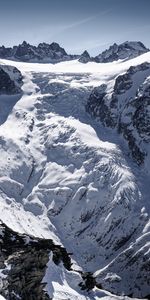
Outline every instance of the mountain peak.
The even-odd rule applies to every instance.
[[[147,49],[143,43],[139,41],[126,41],[123,43],[119,45],[122,46],[120,45],[127,47],[128,47],[128,46],[134,49],[138,48],[143,49]]]
[[[104,63],[105,62],[110,62],[115,61],[121,59],[130,59],[136,57],[149,51],[149,49],[145,47],[143,43],[139,41],[126,41],[126,42],[119,44],[114,43],[114,44],[97,56],[95,57],[95,61]]]
[[[81,55],[68,55],[64,48],[61,47],[58,43],[54,42],[50,44],[45,42],[41,43],[37,46],[32,45],[28,43],[24,40],[22,43],[12,48],[6,48],[3,46],[0,47],[0,58],[10,59],[14,60],[34,62],[57,63],[61,61],[68,60],[79,59],[79,62],[84,63],[91,61],[99,63],[105,63],[119,60],[130,59],[138,56],[149,51],[149,49],[145,47],[143,43],[139,41],[127,41],[123,43],[119,44],[115,43],[107,49],[95,57],[91,57],[86,49]]]
[[[46,43],[41,43],[37,46],[32,45],[28,43],[24,40],[22,43],[17,46],[15,46],[12,48],[5,48],[4,46],[0,47],[0,57],[2,58],[15,59],[23,61],[38,62],[40,61],[52,63],[53,62],[57,62],[65,60],[69,57],[64,49],[58,43],[54,42],[50,44]]]
[[[81,55],[79,59],[79,62],[86,63],[90,61],[91,59],[91,58],[87,50],[85,50]]]
[[[25,40],[22,42],[22,45],[26,46],[24,45],[29,45]]]

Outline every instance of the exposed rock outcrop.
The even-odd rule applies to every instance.
[[[84,51],[81,55],[79,59],[79,62],[83,63],[87,63],[87,62],[91,61],[91,58],[88,52],[86,51]]]
[[[0,267],[2,275],[0,279],[0,292],[6,299],[13,300],[19,299],[26,300],[35,300],[33,299],[42,300],[46,300],[50,299],[48,295],[44,292],[44,283],[42,283],[49,257],[50,252],[54,253],[53,254],[53,260],[57,265],[62,261],[66,269],[71,270],[71,260],[69,256],[64,248],[58,245],[54,245],[53,240],[48,240],[35,238],[24,235],[19,234],[15,232],[10,229],[4,224],[0,223]]]
[[[30,45],[30,44],[25,41],[23,41],[23,43],[13,47],[14,48],[5,48],[4,46],[0,47],[0,57],[3,58],[13,59],[21,61],[30,61],[53,62],[57,62],[65,60],[72,59],[71,58],[62,47],[60,47],[58,43],[53,43],[49,44],[45,43],[41,43],[37,46]]]
[[[88,100],[86,108],[92,115],[100,120],[104,125],[112,128],[116,128],[118,132],[122,134],[127,141],[130,149],[134,158],[138,164],[144,163],[144,159],[147,155],[147,148],[150,141],[150,64],[145,63],[135,67],[130,67],[126,73],[118,76],[115,80],[113,88],[111,92],[107,93],[107,85],[103,85],[93,90]]]
[[[0,65],[0,94],[4,94],[13,95],[21,93],[21,87],[23,83],[22,80],[23,78],[21,73],[17,68],[5,65]]]
[[[149,51],[149,49],[144,46],[141,42],[126,42],[118,45],[115,43],[108,49],[104,51],[95,57],[91,57],[86,50],[80,55],[69,55],[59,44],[54,42],[50,44],[46,43],[41,43],[37,46],[30,44],[23,40],[23,43],[18,45],[11,48],[11,47],[6,48],[5,46],[0,46],[0,58],[15,60],[24,61],[39,62],[43,62],[56,63],[62,61],[77,59],[82,63],[86,63],[90,61],[101,63],[105,63],[115,61],[121,59],[130,59],[136,57]]]
[[[105,63],[119,60],[120,59],[130,59],[140,55],[149,51],[149,49],[144,46],[143,43],[139,42],[136,42],[128,41],[118,45],[118,44],[115,43],[106,50],[94,58],[95,61],[99,63]]]

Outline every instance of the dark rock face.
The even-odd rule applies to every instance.
[[[89,113],[93,116],[99,119],[104,125],[112,128],[116,128],[119,133],[123,135],[123,136],[127,141],[133,157],[137,161],[138,165],[144,163],[144,160],[147,155],[146,149],[150,140],[150,81],[149,77],[150,73],[150,64],[145,63],[135,67],[130,67],[128,71],[124,74],[117,77],[114,83],[114,86],[111,95],[107,93],[107,86],[102,85],[99,87],[94,89],[89,98],[87,104],[86,108]],[[138,86],[137,83],[137,77],[138,79]]]
[[[116,61],[120,59],[130,59],[136,57],[149,51],[149,49],[144,46],[141,42],[126,42],[119,45],[118,45],[115,43],[106,50],[101,53],[95,57],[90,57],[89,53],[86,51],[83,52],[79,59],[80,62],[85,63],[92,61],[98,63],[106,63]]]
[[[81,55],[79,59],[79,62],[83,63],[87,63],[87,62],[91,61],[91,58],[88,52],[86,51],[84,51]]]
[[[22,60],[27,60],[35,58],[39,58],[37,54],[34,52],[35,48],[35,47],[30,46],[30,44],[28,44],[24,41],[22,44],[17,47],[14,47],[13,52],[14,52],[13,55],[14,57],[21,60],[24,59]]]
[[[47,48],[47,55],[49,50],[50,52],[50,50],[54,52],[54,54],[58,54],[56,53],[60,52],[60,55],[64,56],[67,55],[66,51],[61,47],[60,46],[58,43],[52,42],[54,43],[48,44],[44,43],[40,43],[38,46],[38,48],[43,49],[45,51]]]
[[[141,42],[128,42],[128,41],[119,45],[118,45],[115,43],[108,49],[103,52],[94,58],[95,61],[99,63],[105,63],[115,61],[121,59],[130,59],[140,55],[149,51]]]
[[[107,86],[103,84],[99,87],[94,88],[88,100],[86,108],[87,112],[88,112],[94,117],[96,117],[106,126],[114,128],[117,124],[117,122],[116,118],[112,113],[108,105],[107,104],[107,90],[106,92]]]
[[[86,290],[89,291],[94,288],[97,284],[95,278],[94,278],[92,273],[90,272],[86,272],[81,274],[83,279],[83,283],[82,281],[79,285],[80,286],[82,290]],[[102,288],[102,286],[99,286],[99,288]]]
[[[139,164],[140,164],[144,163],[144,159],[147,155],[144,145],[144,144],[148,144],[150,141],[150,110],[149,112],[150,104],[150,97],[148,97],[144,95],[135,97],[130,103],[130,107],[126,105],[123,112],[122,111],[122,116],[118,125],[119,126],[119,130],[123,135],[125,139],[127,139],[129,147],[131,151],[133,156]],[[129,107],[131,111],[130,116],[130,121],[128,122],[124,122],[125,117],[127,121],[128,117],[129,119],[128,111]],[[137,135],[138,133],[138,137],[137,139]]]
[[[21,89],[20,87],[22,84],[22,76],[20,72],[20,71],[13,67],[5,66],[0,66],[0,94],[5,94],[12,95],[16,94],[21,93]]]
[[[52,253],[52,258],[53,262],[58,266],[61,262],[68,271],[72,270],[72,265],[70,256],[73,253],[67,253],[66,249],[61,246],[54,244],[52,240],[48,239],[44,239],[36,238],[15,232],[9,228],[6,224],[0,222],[0,268],[1,272],[0,285],[0,294],[3,295],[6,299],[13,300],[19,299],[26,300],[46,300],[51,299],[47,293],[44,290],[46,283],[42,282],[45,275],[47,264],[49,261],[50,253]],[[93,289],[96,285],[96,281],[92,273],[86,273],[79,271],[78,272],[81,276],[82,280],[79,285],[81,289],[89,291]],[[52,281],[53,277],[48,279]]]
[[[85,51],[80,55],[68,55],[64,49],[59,44],[54,42],[50,44],[46,43],[41,43],[37,46],[31,45],[25,41],[23,43],[13,47],[14,48],[7,48],[3,46],[0,47],[0,58],[24,61],[31,61],[36,62],[36,61],[56,63],[62,61],[77,59],[82,63],[86,63],[90,61],[101,63],[105,63],[114,61],[120,59],[130,59],[149,51],[149,49],[144,46],[141,42],[126,42],[119,45],[114,44],[108,49],[103,52],[95,57],[90,57],[89,52]]]
[[[1,69],[0,70],[0,90],[2,94],[12,94],[16,93],[16,87],[13,81],[12,81],[7,73]]]
[[[133,83],[132,81],[132,77],[130,73],[126,72],[128,73],[126,73],[123,75],[118,76],[116,79],[114,87],[114,92],[117,94],[122,94],[127,90],[131,88]]]
[[[46,300],[50,299],[48,295],[44,292],[44,285],[45,284],[41,283],[46,271],[46,266],[49,260],[49,255],[51,251],[53,254],[53,259],[56,264],[58,264],[62,261],[66,269],[71,270],[71,261],[69,256],[64,248],[53,244],[52,240],[47,240],[29,237],[28,236],[19,234],[14,232],[10,229],[4,224],[0,223],[0,267],[2,270],[3,276],[0,283],[0,292],[6,299],[13,300],[19,299],[26,300]]]
[[[40,43],[38,46],[38,47],[28,44],[24,41],[22,44],[17,47],[16,46],[16,50],[14,54],[14,57],[19,59],[22,60],[33,60],[35,59],[40,60],[48,58],[50,59],[57,60],[63,59],[66,55],[67,58],[67,54],[64,49],[60,47],[57,43],[48,44],[44,43]]]
[[[95,57],[90,57],[89,53],[86,51],[83,52],[79,59],[80,62],[85,63],[90,62],[88,61],[99,63],[106,63],[116,61],[120,59],[130,59],[136,57],[149,51],[149,49],[144,46],[141,42],[126,42],[119,45],[118,45],[115,43],[108,49],[104,51]]]
[[[6,58],[11,57],[12,53],[12,48],[8,47],[10,48],[6,48],[5,46],[1,46],[0,49],[0,57],[2,58]]]
[[[43,278],[45,267],[48,262],[48,250],[46,249],[37,250],[36,247],[32,247],[31,249],[18,251],[15,255],[13,254],[8,260],[8,262],[12,267],[8,275],[8,293],[9,299],[16,299],[16,295],[19,295],[23,299],[38,299],[38,300],[42,299],[46,300],[50,298],[48,296],[43,290],[44,286],[41,282]]]
[[[71,56],[68,55],[65,50],[56,43],[49,44],[45,43],[41,43],[37,46],[30,45],[30,44],[25,41],[23,43],[13,47],[14,48],[5,48],[4,46],[0,47],[0,57],[3,58],[14,59],[22,61],[43,61],[56,62],[71,59]]]

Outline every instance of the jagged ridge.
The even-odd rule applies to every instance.
[[[126,42],[119,45],[114,44],[108,49],[103,52],[95,57],[91,57],[87,51],[85,51],[80,55],[69,55],[59,44],[54,42],[50,44],[46,43],[41,43],[37,46],[31,45],[25,41],[23,43],[13,47],[5,48],[4,46],[0,47],[0,58],[3,58],[22,61],[39,62],[46,62],[57,63],[63,61],[75,59],[79,59],[79,62],[83,63],[92,62],[103,63],[115,61],[119,59],[130,59],[139,55],[145,53],[150,50],[144,46],[141,42]]]

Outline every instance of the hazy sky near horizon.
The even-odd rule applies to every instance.
[[[54,41],[60,43],[69,53],[80,53],[86,49],[92,54],[97,54],[106,48],[111,44],[115,42],[120,43],[129,40],[140,40],[148,47],[150,47],[150,0],[53,0],[0,0],[0,45],[11,46],[18,44],[25,40],[30,43],[35,45],[41,42],[45,42],[50,43]]]

